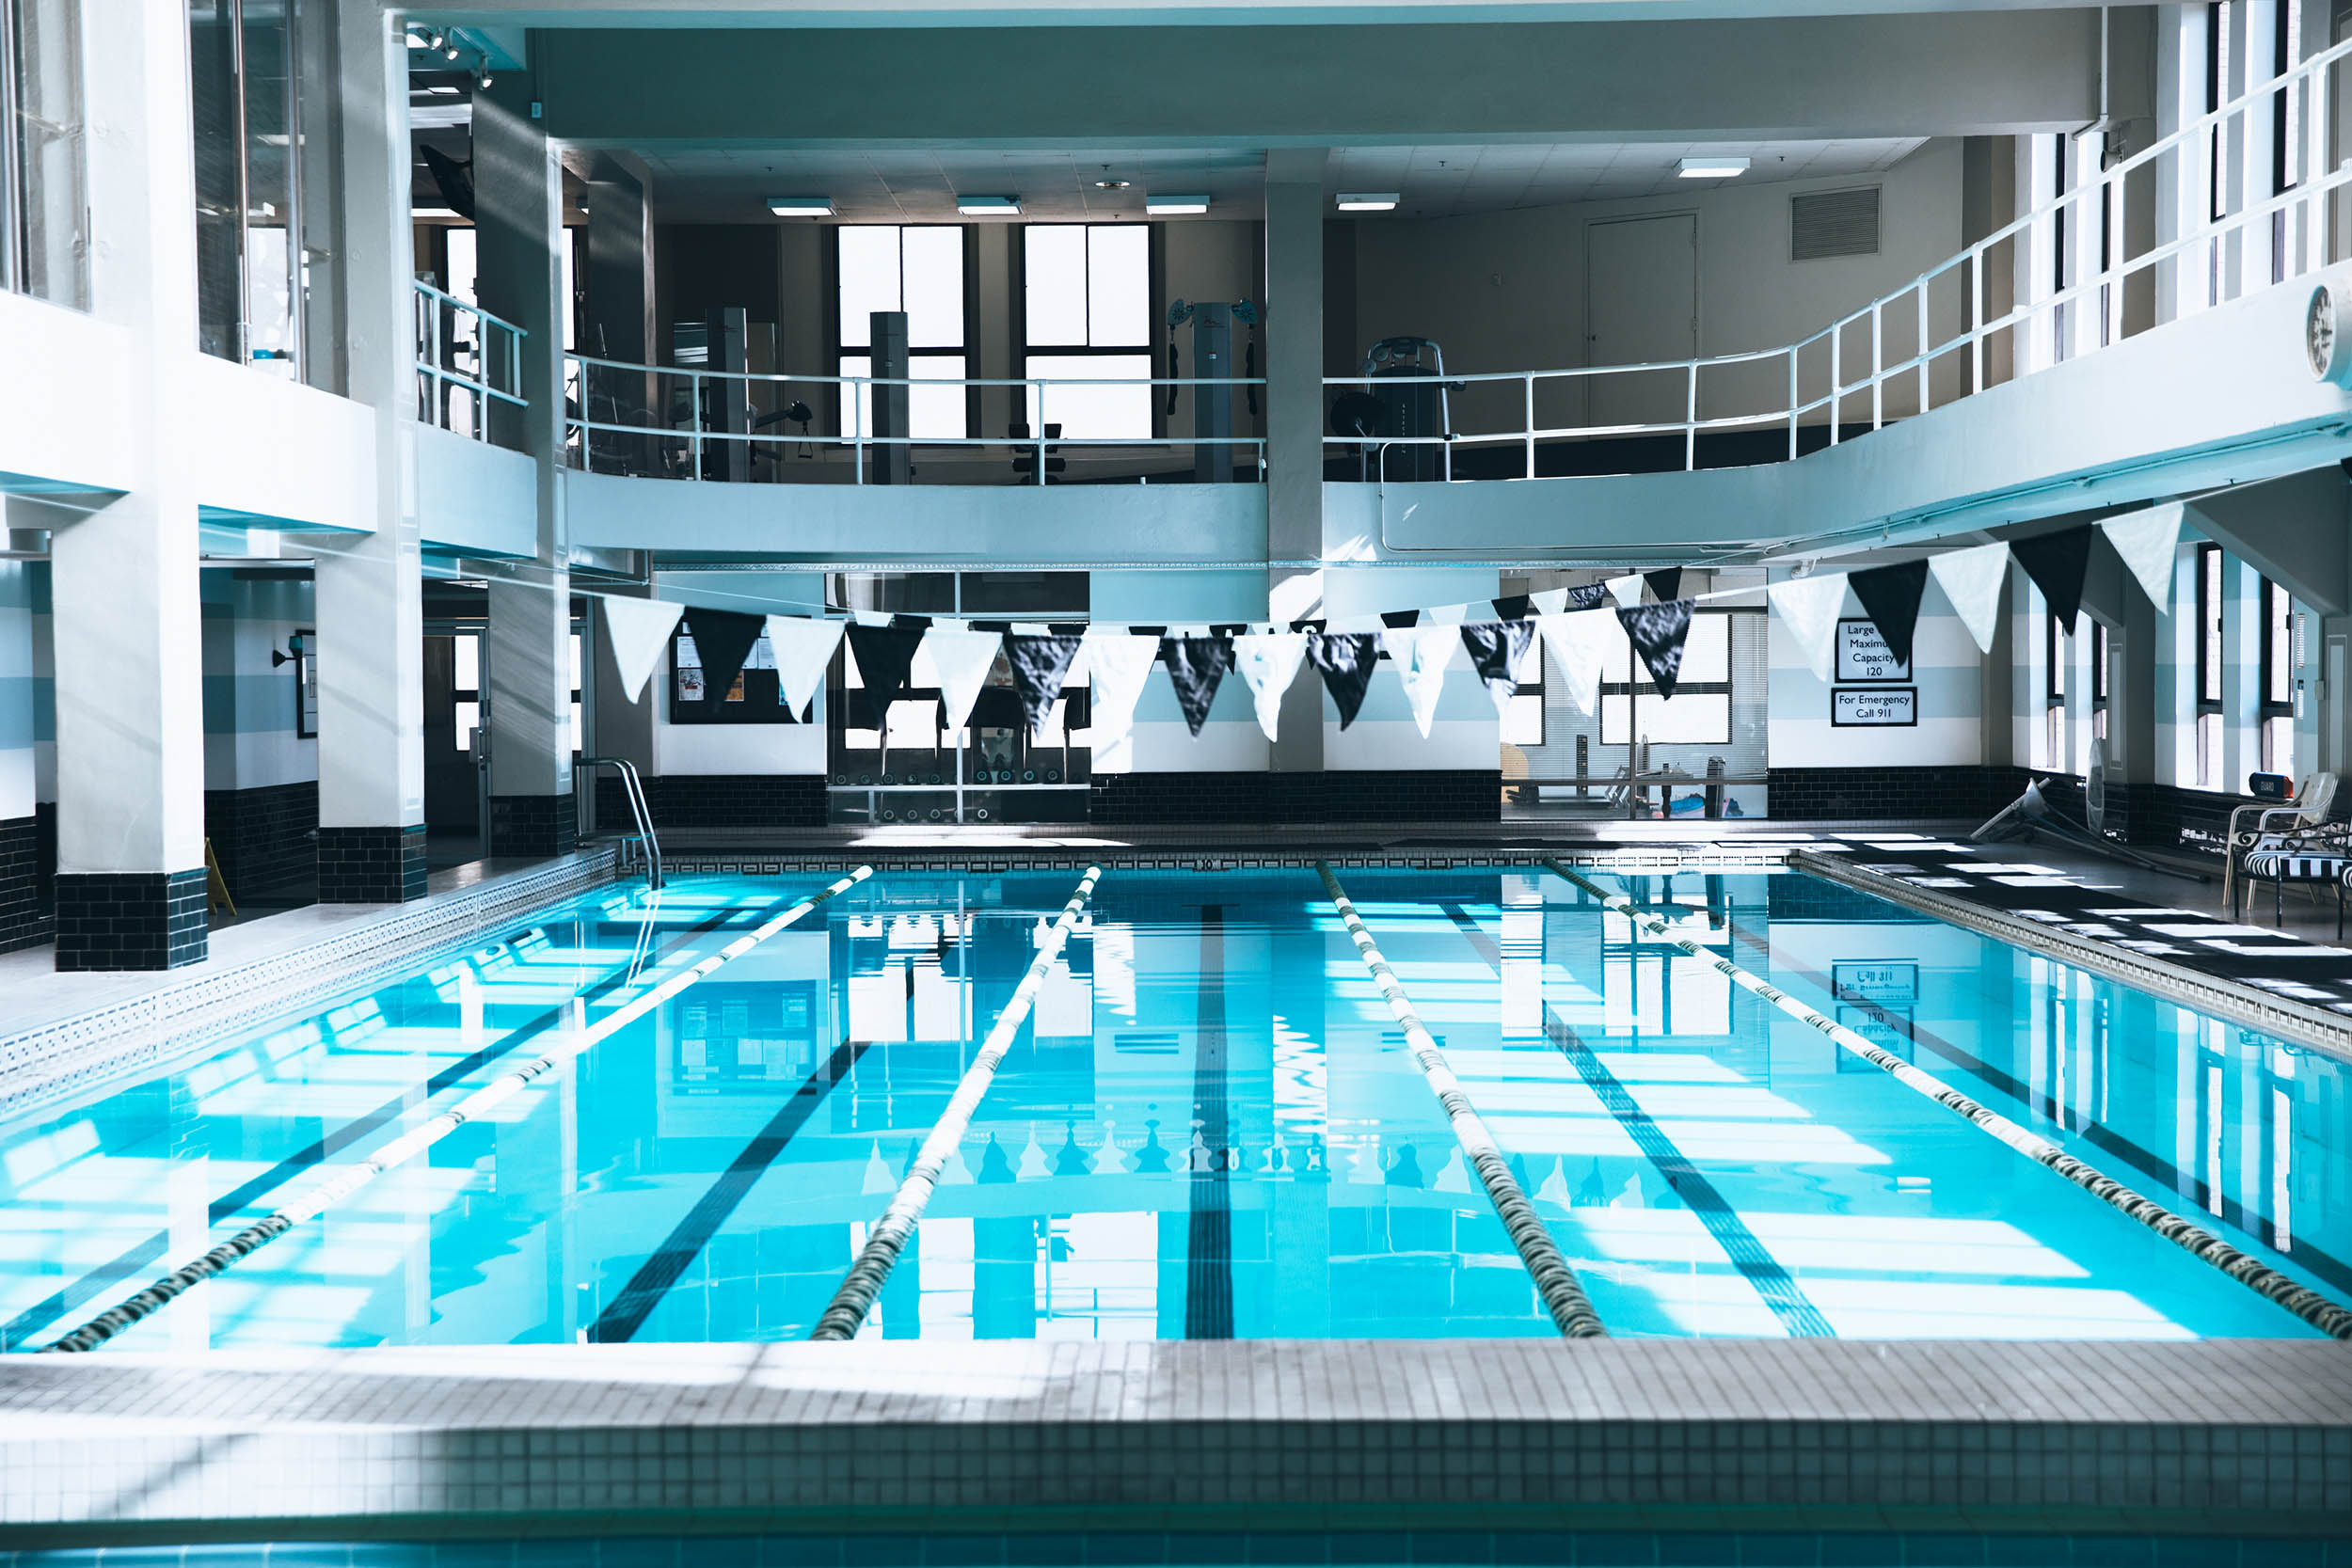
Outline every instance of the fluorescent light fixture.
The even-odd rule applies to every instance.
[[[1688,179],[1730,178],[1744,173],[1750,166],[1750,159],[1744,157],[1716,156],[1712,157],[1685,157],[1678,160],[1677,170],[1679,177]]]
[[[1383,212],[1394,210],[1400,200],[1399,193],[1343,192],[1338,195],[1336,202],[1338,210],[1344,212]]]
[[[457,219],[461,216],[453,209],[440,206],[416,208],[412,210],[412,217],[419,219]]]
[[[1018,197],[996,194],[996,196],[960,196],[957,199],[957,212],[963,215],[1018,215],[1022,210]]]
[[[768,205],[772,213],[779,215],[799,216],[826,216],[834,214],[834,204],[829,196],[808,196],[787,197],[780,196],[768,198]]]
[[[1205,195],[1149,195],[1145,199],[1146,214],[1155,215],[1178,215],[1205,214],[1210,207],[1210,198]]]

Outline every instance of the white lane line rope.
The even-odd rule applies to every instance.
[[[1661,920],[1643,912],[1621,895],[1609,893],[1555,860],[1548,859],[1542,864],[1649,932],[1713,968],[1738,985],[1830,1037],[1836,1044],[1883,1070],[1913,1090],[1961,1116],[2026,1157],[2056,1173],[2332,1338],[2352,1340],[2352,1310],[2300,1284],[2016,1124],[1717,955],[1672,933]]]
[[[1027,1014],[1036,995],[1102,874],[1100,865],[1089,867],[1073,894],[1043,939],[1033,960],[916,1156],[892,1201],[869,1231],[867,1241],[810,1336],[811,1340],[847,1340],[854,1337],[917,1225],[939,1180]]]
[[[1317,862],[1317,869],[1329,896],[1405,1034],[1415,1061],[1446,1113],[1457,1141],[1476,1171],[1561,1334],[1572,1338],[1605,1337],[1607,1332],[1576,1275],[1512,1173],[1502,1151],[1458,1084],[1442,1051],[1429,1034],[1327,863]]]
[[[40,1349],[44,1352],[87,1352],[156,1312],[182,1294],[361,1189],[379,1176],[416,1156],[467,1122],[476,1120],[531,1083],[641,1018],[827,901],[873,875],[871,865],[866,865],[803,899],[687,970],[565,1037],[564,1043],[531,1062],[504,1073],[447,1110],[389,1143],[369,1158],[308,1189],[287,1204],[198,1258],[167,1274],[139,1292]]]

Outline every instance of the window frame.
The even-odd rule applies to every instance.
[[[976,226],[968,223],[913,223],[882,224],[844,223],[830,225],[823,254],[824,305],[829,374],[843,377],[842,362],[846,356],[865,357],[871,368],[871,344],[845,344],[841,303],[841,233],[849,229],[892,229],[898,235],[899,297],[904,309],[905,232],[911,229],[954,230],[961,235],[961,342],[954,347],[909,345],[910,378],[914,380],[914,362],[921,359],[953,359],[962,367],[949,381],[969,381],[974,378],[974,322],[978,309],[976,295]],[[824,414],[834,424],[832,436],[836,442],[849,443],[855,439],[842,420],[843,388],[836,387]],[[959,436],[936,438],[943,443],[975,439],[978,388],[967,387],[962,432]]]
[[[2200,543],[2195,563],[2195,669],[2194,711],[2199,714],[2222,712],[2224,705],[2224,672],[2226,664],[2224,610],[2226,602],[2226,567],[2218,544]],[[2215,653],[2223,652],[2223,657],[2216,661]]]
[[[2294,699],[2292,649],[2294,608],[2292,594],[2281,585],[2265,577],[2260,579],[2259,675],[2257,715],[2265,719],[2294,715]],[[2283,610],[2288,648],[2282,650],[2277,646],[2280,614]],[[2273,695],[2284,678],[2285,697]]]
[[[1028,376],[1031,356],[1075,357],[1144,357],[1149,380],[1163,374],[1167,346],[1162,330],[1165,325],[1147,314],[1143,340],[1139,344],[1106,346],[1032,342],[1027,311],[1027,235],[1034,230],[1062,229],[1127,230],[1141,230],[1146,234],[1145,292],[1147,312],[1165,296],[1165,249],[1163,230],[1156,224],[1085,221],[1025,223],[1019,226],[1009,255],[1010,308],[1016,379]],[[1149,394],[1150,428],[1136,441],[1165,439],[1169,417],[1158,387]],[[1089,301],[1093,248],[1090,237],[1084,243]],[[1016,400],[1015,407],[1025,422],[1029,415],[1025,392]],[[1094,336],[1089,316],[1089,338]]]
[[[1598,744],[1637,747],[1645,743],[1636,724],[1639,696],[1644,686],[1655,701],[1675,701],[1686,695],[1723,696],[1725,700],[1725,727],[1722,739],[1648,740],[1651,746],[1725,745],[1732,744],[1734,686],[1731,646],[1731,618],[1743,611],[1733,610],[1693,611],[1693,625],[1703,616],[1720,617],[1724,623],[1726,678],[1721,681],[1677,680],[1673,698],[1661,697],[1637,650],[1628,649],[1629,681],[1618,682],[1604,679],[1599,685],[1594,720]],[[1626,699],[1626,740],[1612,742],[1607,739],[1607,707],[1613,698]],[[1629,775],[1634,769],[1629,760]]]

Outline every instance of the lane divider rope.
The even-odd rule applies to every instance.
[[[1317,862],[1317,872],[1406,1037],[1417,1066],[1443,1108],[1460,1146],[1475,1170],[1560,1333],[1568,1338],[1604,1338],[1608,1333],[1579,1279],[1510,1169],[1505,1157],[1458,1084],[1442,1051],[1430,1035],[1327,863]]]
[[[811,1341],[836,1341],[853,1338],[914,1230],[947,1164],[1032,1006],[1035,997],[1102,874],[1101,866],[1089,866],[1071,898],[1039,944],[1037,954],[916,1155],[891,1203],[871,1227],[865,1244],[810,1336]]]
[[[1962,1116],[2000,1141],[2252,1290],[2321,1332],[2338,1339],[2352,1339],[2352,1311],[2251,1257],[1927,1073],[1714,953],[1673,933],[1662,921],[1637,909],[1629,899],[1603,889],[1554,859],[1545,859],[1543,865],[1647,931],[1706,963],[1740,987],[1820,1032],[1924,1097]]]
[[[575,1028],[557,1048],[498,1077],[453,1106],[383,1147],[366,1161],[348,1166],[195,1259],[163,1275],[149,1287],[42,1348],[43,1353],[88,1352],[154,1313],[189,1290],[358,1192],[377,1177],[415,1157],[463,1125],[479,1119],[523,1087],[647,1014],[725,964],[746,953],[816,908],[872,876],[872,866],[865,865],[803,899],[705,958],[591,1023],[584,1022],[584,1006],[576,1001]]]

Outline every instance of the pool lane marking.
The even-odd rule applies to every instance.
[[[1547,858],[1545,867],[1599,899],[1607,907],[1719,971],[1733,982],[1830,1037],[1834,1042],[1883,1069],[1911,1089],[1956,1113],[2027,1158],[2059,1175],[2333,1338],[2352,1340],[2352,1310],[2304,1286],[2038,1136],[1717,955],[1672,933],[1662,921],[1641,911],[1623,896],[1607,892],[1557,861]]]
[[[602,1343],[628,1341],[795,1136],[837,1083],[844,1079],[873,1042],[845,1038],[813,1072],[729,1164],[590,1327],[588,1340]]]
[[[164,1275],[148,1288],[41,1349],[45,1352],[87,1352],[160,1309],[197,1284],[223,1273],[235,1262],[357,1192],[383,1173],[406,1162],[468,1122],[477,1120],[528,1085],[646,1015],[725,964],[745,954],[821,904],[872,876],[871,866],[861,866],[848,876],[800,900],[718,951],[590,1023],[585,1019],[585,999],[575,1000],[570,1008],[578,1026],[554,1049],[521,1067],[504,1072],[449,1109],[384,1146],[366,1161],[347,1167],[195,1259]]]
[[[1229,1052],[1224,998],[1223,906],[1202,905],[1200,918],[1200,959],[1198,969],[1194,1103],[1205,1164],[1190,1171],[1184,1338],[1195,1339],[1230,1339],[1234,1336],[1231,1196],[1226,1161],[1230,1141]]]
[[[1576,1031],[1547,1003],[1541,1005],[1545,1033],[1642,1153],[1663,1177],[1791,1337],[1832,1338],[1836,1334],[1827,1318],[1710,1180],[1700,1171]],[[1501,974],[1501,949],[1459,903],[1439,906],[1490,966]]]
[[[217,1225],[249,1205],[491,1062],[540,1035],[565,1017],[572,1006],[567,1000],[436,1071],[419,1087],[405,1088],[390,1100],[287,1156],[208,1205],[207,1225]],[[0,1328],[0,1351],[17,1347],[58,1319],[162,1257],[169,1245],[168,1230],[158,1230],[26,1309]],[[684,931],[670,951],[733,920],[740,911],[721,910]],[[615,973],[580,995],[596,1002],[630,980],[627,973]],[[532,933],[527,931],[501,943],[508,946]]]
[[[1604,1337],[1607,1332],[1576,1275],[1512,1173],[1499,1147],[1460,1087],[1442,1051],[1429,1034],[1329,865],[1318,861],[1316,867],[1328,895],[1404,1033],[1417,1065],[1444,1110],[1463,1152],[1468,1156],[1560,1333],[1570,1338]]]
[[[949,1159],[958,1151],[962,1136],[1033,1004],[1035,996],[1103,872],[1097,865],[1089,867],[1069,901],[1040,942],[1038,952],[915,1157],[892,1201],[868,1231],[867,1240],[809,1338],[819,1342],[853,1338],[917,1225]]]
[[[2074,1133],[2084,1141],[2118,1156],[2145,1176],[2180,1193],[2186,1199],[2216,1213],[2222,1220],[2275,1246],[2263,1228],[2269,1226],[2275,1235],[2275,1221],[2241,1198],[2212,1190],[2201,1173],[2184,1171],[2164,1157],[2137,1144],[2103,1121],[2087,1117]],[[1914,1042],[1928,1047],[1962,1071],[1981,1080],[2036,1114],[2063,1126],[2060,1101],[1930,1028],[1896,1016],[1876,1003],[1857,996],[1838,1003],[1867,1012],[1878,1022],[1903,1025]],[[2308,1271],[2339,1289],[2352,1289],[2352,1268],[2341,1258],[2318,1248],[2305,1237],[2296,1236],[2286,1250]],[[1804,979],[1824,994],[1836,997],[1833,980],[1784,956],[1775,961],[1781,971]],[[1768,941],[1735,927],[1735,938],[1772,961]]]

